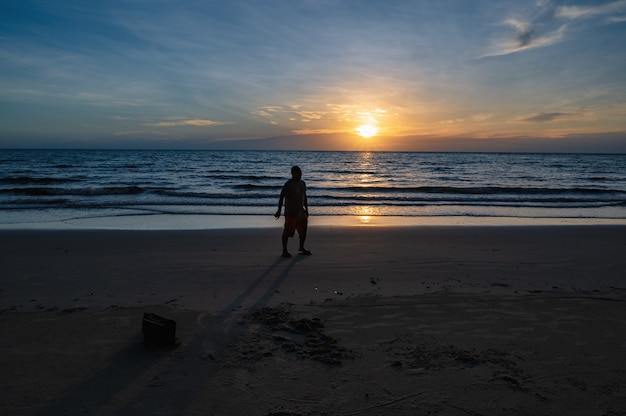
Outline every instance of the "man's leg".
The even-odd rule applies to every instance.
[[[283,230],[282,239],[283,252],[282,255],[284,257],[291,257],[291,255],[287,250],[288,236],[286,232],[284,231]]]
[[[309,255],[312,253],[304,247],[307,235],[307,221],[306,219],[299,225],[298,229],[299,239],[299,251],[301,254],[305,254]]]
[[[283,248],[282,257],[287,257],[288,259],[292,255],[288,252],[287,247],[289,237],[293,235],[293,228],[295,225],[292,218],[285,216],[285,220],[284,227],[282,234],[282,244]]]
[[[306,229],[304,230],[299,232],[299,251],[302,252],[307,250],[304,247],[304,246],[306,239]]]

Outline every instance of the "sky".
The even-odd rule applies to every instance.
[[[626,0],[533,0],[382,0],[221,0],[5,0],[0,3],[0,148],[288,149],[295,150],[476,151],[589,152],[626,153]]]

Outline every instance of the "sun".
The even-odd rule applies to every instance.
[[[378,132],[378,128],[370,124],[366,124],[359,126],[357,129],[358,134],[363,137],[367,138],[375,136]]]

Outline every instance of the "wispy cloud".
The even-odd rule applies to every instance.
[[[298,135],[318,135],[327,134],[340,133],[344,132],[344,130],[336,129],[295,129],[297,130],[292,130],[292,133]]]
[[[553,45],[562,41],[566,38],[566,34],[574,22],[599,17],[606,17],[605,22],[612,23],[624,22],[625,16],[615,14],[626,13],[626,0],[618,0],[609,3],[591,6],[554,6],[550,1],[539,1],[533,14],[529,16],[514,16],[505,19],[502,24],[514,29],[515,33],[504,38],[495,40],[490,52],[485,54],[480,58],[507,55],[532,49]]]
[[[578,115],[577,113],[553,112],[545,112],[543,113],[537,113],[520,117],[517,121],[521,122],[534,123],[540,123],[551,122],[564,119],[571,118]]]
[[[536,48],[545,47],[560,42],[564,37],[567,28],[567,24],[563,24],[549,31],[545,31],[545,25],[533,20],[524,19],[519,17],[505,19],[504,24],[515,29],[514,35],[494,42],[494,46],[491,51],[481,57],[489,57],[507,55]]]
[[[301,109],[303,108],[299,105],[294,105],[290,106],[266,106],[258,108],[253,114],[259,116],[270,119],[286,119],[288,121],[292,121],[308,122],[316,120],[321,120],[330,113],[326,111],[310,110]]]
[[[460,118],[443,120],[438,123],[442,124],[447,124],[470,123],[480,123],[488,120],[493,118],[495,114],[489,113],[482,114],[477,114],[464,118]]]
[[[146,126],[163,127],[189,126],[203,127],[220,125],[235,124],[231,122],[221,122],[212,120],[202,119],[183,119],[181,120],[161,121],[153,123],[145,123]]]
[[[151,136],[156,135],[162,135],[166,133],[150,130],[135,130],[133,131],[126,131],[112,132],[113,136],[122,136],[147,135]]]
[[[299,123],[326,122],[338,123],[342,125],[360,123],[376,124],[388,116],[389,109],[379,108],[368,108],[351,104],[321,104],[317,106],[289,105],[291,106],[266,106],[258,108],[253,114],[270,120],[271,124],[283,124],[292,126]],[[301,129],[295,132],[301,135],[303,131],[309,132],[320,130],[312,128]],[[329,130],[323,129],[325,133],[330,132],[342,131],[346,129],[339,128]]]
[[[626,0],[619,0],[608,3],[590,6],[562,6],[557,8],[555,14],[556,17],[566,19],[584,19],[599,16],[603,16],[618,13],[622,13],[626,11]]]

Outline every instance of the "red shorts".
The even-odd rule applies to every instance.
[[[282,234],[292,238],[297,230],[299,234],[306,232],[308,223],[308,216],[305,214],[301,214],[297,216],[293,216],[285,215],[285,221],[283,233]]]

